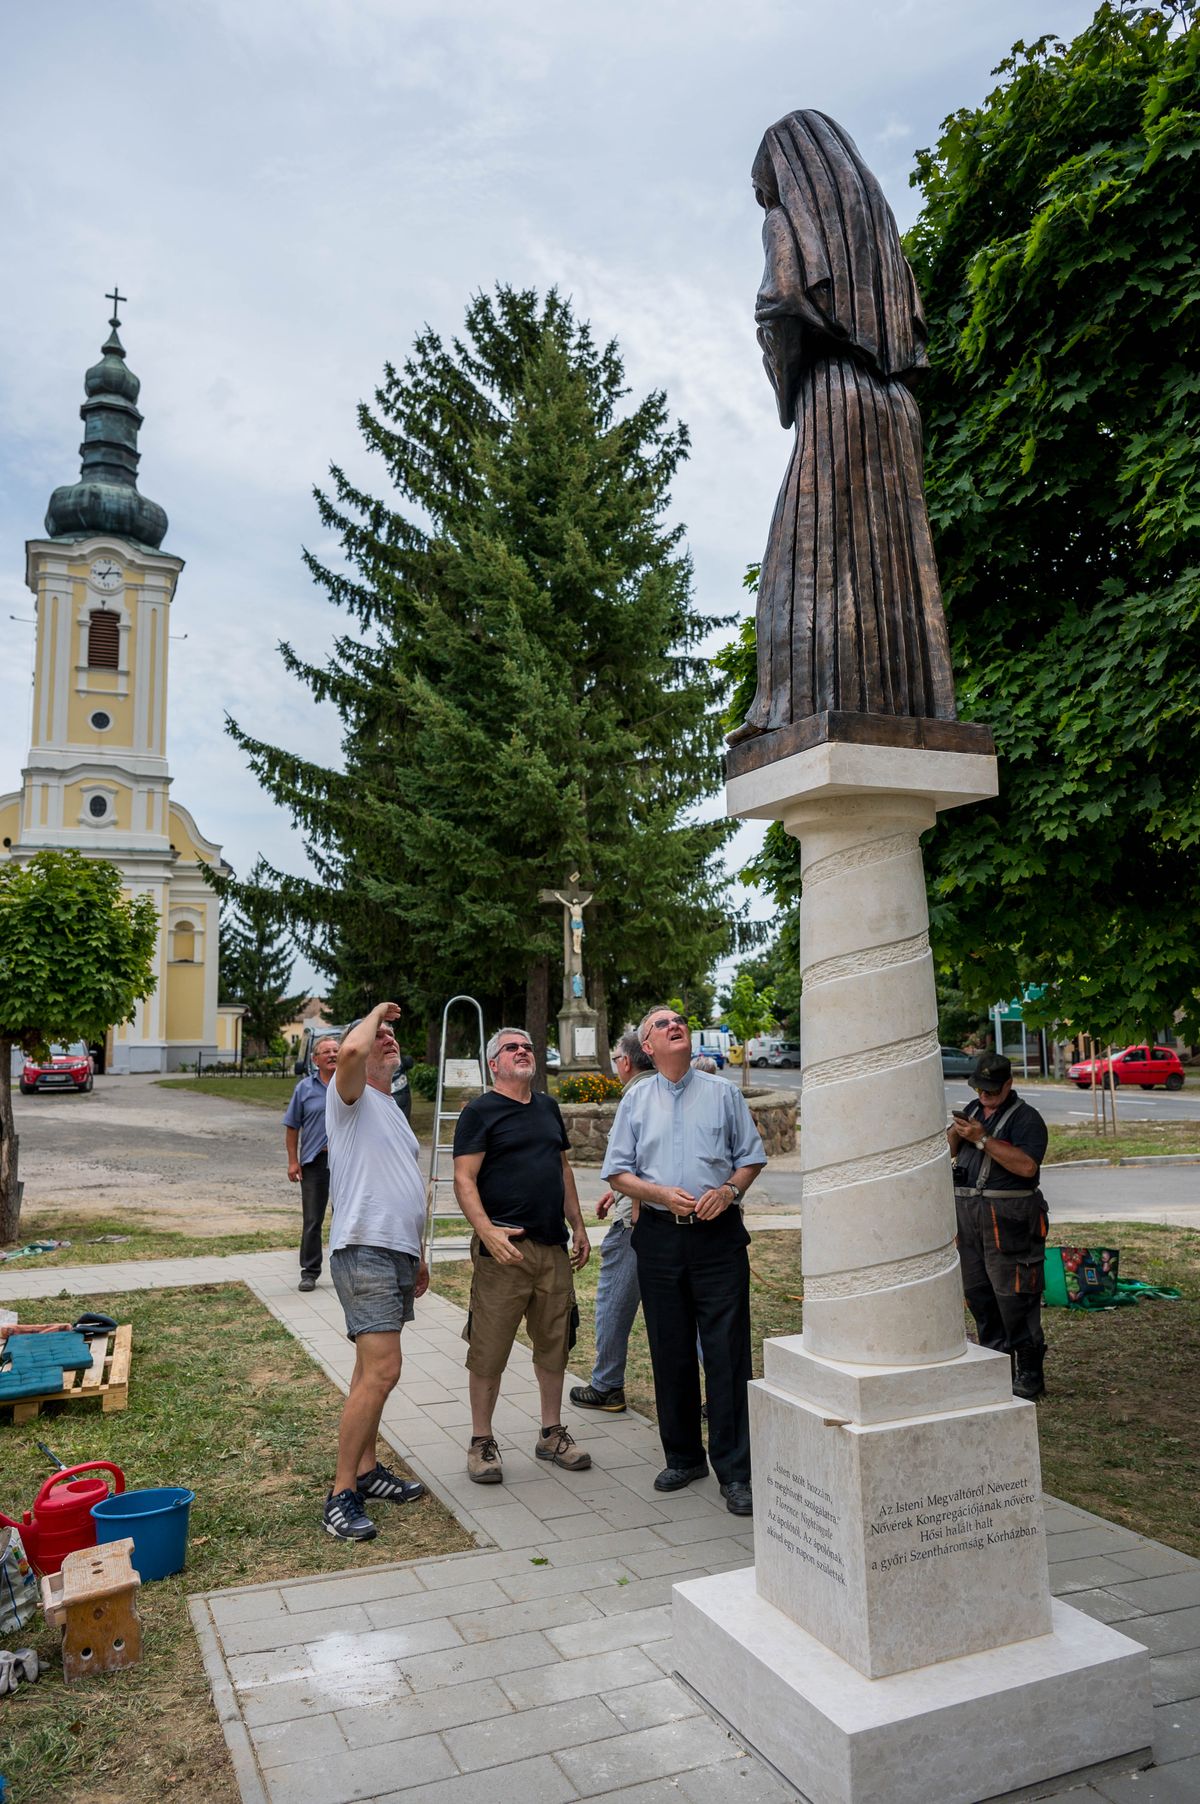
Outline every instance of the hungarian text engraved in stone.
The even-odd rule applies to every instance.
[[[915,1498],[898,1498],[880,1503],[874,1518],[867,1526],[868,1570],[884,1574],[905,1566],[940,1560],[958,1553],[985,1551],[1032,1538],[1040,1531],[1037,1524],[1020,1519],[1015,1512],[1036,1502],[1036,1489],[1028,1476],[1010,1479],[988,1479],[947,1492],[931,1492]]]
[[[765,1534],[789,1553],[843,1587],[846,1583],[843,1555],[834,1541],[840,1526],[831,1495],[804,1475],[797,1473],[777,1462],[767,1477],[768,1500]]]

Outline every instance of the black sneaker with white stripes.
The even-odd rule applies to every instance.
[[[376,1537],[377,1529],[364,1510],[361,1497],[356,1490],[347,1489],[337,1493],[330,1493],[324,1506],[323,1525],[326,1532],[332,1536],[344,1540],[365,1541]]]
[[[357,1491],[360,1499],[380,1499],[401,1503],[413,1501],[424,1495],[425,1487],[418,1481],[405,1479],[378,1462],[371,1471],[359,1475],[356,1482]]]

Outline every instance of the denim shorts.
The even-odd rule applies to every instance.
[[[347,1336],[353,1342],[359,1334],[401,1331],[405,1323],[414,1320],[414,1293],[419,1267],[417,1257],[392,1249],[366,1245],[352,1245],[335,1250],[330,1257],[330,1272],[345,1315]]]

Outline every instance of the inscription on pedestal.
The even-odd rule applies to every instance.
[[[1029,1476],[989,1480],[948,1492],[933,1492],[916,1499],[898,1498],[880,1505],[874,1520],[866,1526],[869,1571],[886,1574],[910,1564],[941,1560],[955,1554],[999,1548],[1038,1536],[1041,1525],[1011,1518],[1011,1512],[1035,1503],[1037,1493]]]
[[[760,1380],[750,1386],[752,1453],[761,1499],[756,1544],[757,1594],[873,1679],[1049,1632],[1050,1613],[1034,1412],[1010,1402],[863,1427],[827,1418],[800,1400]]]
[[[844,1557],[837,1544],[840,1522],[831,1494],[803,1475],[777,1462],[767,1478],[768,1499],[765,1535],[801,1561],[813,1567],[843,1587],[846,1583]]]

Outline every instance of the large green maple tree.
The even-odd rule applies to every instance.
[[[931,370],[919,393],[926,433],[926,486],[949,618],[961,717],[992,725],[1001,766],[999,800],[942,816],[926,844],[935,951],[975,1004],[1016,995],[1030,982],[1046,988],[1027,1016],[1120,1040],[1180,1021],[1189,1036],[1200,1038],[1200,140],[1200,33],[1192,8],[1104,5],[1070,45],[1047,39],[1013,48],[988,99],[947,119],[936,145],[916,158],[924,207],[906,242],[929,317]],[[799,867],[777,827],[755,871],[786,898],[796,894]]]

